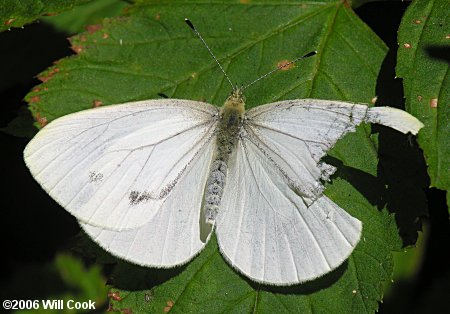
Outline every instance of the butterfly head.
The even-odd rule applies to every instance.
[[[224,107],[232,107],[237,109],[241,107],[243,111],[245,107],[245,101],[246,101],[245,97],[241,88],[235,87],[227,98],[225,102]]]
[[[221,109],[222,116],[226,120],[228,116],[233,116],[242,118],[245,111],[245,98],[242,92],[242,88],[233,88],[232,92],[231,93],[227,98],[222,108]]]

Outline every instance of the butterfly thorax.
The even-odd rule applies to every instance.
[[[220,159],[226,162],[231,153],[236,145],[240,128],[241,126],[245,109],[245,100],[240,89],[235,89],[225,102],[220,112],[220,121],[217,133],[217,145],[216,159]]]
[[[206,187],[205,198],[205,216],[206,222],[213,224],[215,220],[219,207],[226,179],[229,157],[236,147],[240,130],[242,123],[245,110],[245,99],[240,89],[235,89],[227,99],[220,111],[220,122],[217,130],[216,147]]]

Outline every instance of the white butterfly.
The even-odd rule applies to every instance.
[[[85,232],[101,246],[112,254],[139,265],[167,268],[186,263],[201,251],[215,229],[220,250],[228,262],[241,273],[255,281],[275,285],[295,284],[314,279],[338,267],[351,253],[360,239],[362,224],[324,195],[322,181],[327,181],[336,168],[321,162],[321,158],[342,137],[363,122],[379,123],[403,132],[417,133],[423,124],[405,111],[387,107],[369,108],[365,105],[336,101],[309,99],[287,100],[264,105],[245,111],[241,89],[234,89],[222,108],[201,102],[175,99],[149,100],[92,109],[68,115],[51,122],[34,137],[24,151],[25,161],[33,176],[56,201],[78,219]]]

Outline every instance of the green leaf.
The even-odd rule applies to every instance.
[[[103,18],[116,16],[120,14],[128,4],[127,2],[118,0],[97,0],[77,7],[72,10],[64,12],[55,16],[43,16],[40,20],[53,26],[56,30],[70,34],[74,34],[78,32],[82,32],[87,25],[93,25],[89,28],[91,29],[101,22]]]
[[[71,9],[78,5],[91,1],[93,0],[23,0],[19,1],[0,1],[0,32],[14,27],[20,27],[33,21],[44,15],[52,15],[67,10]]]
[[[282,99],[307,98],[338,99],[369,103],[374,98],[377,79],[387,49],[378,37],[341,1],[276,2],[244,1],[156,3],[143,1],[129,8],[127,16],[107,20],[93,32],[81,34],[72,38],[72,47],[79,55],[62,60],[39,76],[43,83],[26,97],[34,116],[43,124],[65,114],[97,106],[159,97],[161,92],[172,98],[203,100],[220,106],[230,91],[230,87],[207,51],[183,21],[186,16],[197,26],[233,81],[245,84],[275,68],[280,63],[317,49],[317,55],[302,61],[286,71],[281,71],[259,82],[247,91],[247,108]],[[384,195],[386,191],[382,170],[378,168],[378,141],[367,124],[342,139],[330,153],[331,162],[340,167],[332,183],[327,186],[326,194],[338,204],[364,223],[362,239],[348,261],[330,274],[309,283],[292,287],[276,288],[253,283],[233,270],[222,258],[213,239],[201,254],[185,267],[173,270],[150,270],[122,264],[117,268],[111,297],[114,309],[130,309],[134,312],[161,313],[168,310],[175,312],[299,312],[349,313],[374,312],[382,295],[383,283],[391,278],[393,265],[391,251],[400,249],[402,244],[394,217],[385,208]],[[403,196],[397,194],[397,203]],[[398,177],[400,185],[404,178]]]
[[[425,155],[432,186],[447,191],[447,202],[450,208],[450,154],[450,77],[449,73],[450,35],[448,27],[450,21],[448,1],[444,0],[425,0],[421,1],[414,1],[408,8],[401,22],[398,39],[399,43],[397,75],[403,78],[407,110],[421,120],[426,126],[419,132],[418,141]]]
[[[83,301],[90,300],[96,301],[100,305],[107,290],[106,291],[105,283],[100,270],[99,266],[93,266],[87,269],[84,266],[80,261],[69,255],[60,254],[56,258],[55,265],[63,281],[70,287],[78,291],[78,299]]]

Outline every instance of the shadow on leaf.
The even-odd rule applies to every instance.
[[[379,157],[378,172],[380,183],[386,186],[385,196],[387,208],[391,213],[395,213],[395,218],[404,246],[413,245],[417,239],[417,231],[421,231],[421,217],[425,216],[428,212],[424,190],[429,185],[425,162],[422,154],[418,148],[414,138],[411,134],[405,135],[392,129],[375,124],[372,128],[372,133],[378,133],[378,153]],[[396,49],[391,49],[384,60],[379,73],[376,90],[378,98],[376,105],[396,107],[404,110],[404,100],[402,80],[395,79]]]
[[[255,291],[264,291],[272,293],[306,295],[311,294],[327,288],[331,286],[340,279],[348,267],[348,262],[346,261],[337,268],[321,277],[310,281],[295,285],[289,286],[276,286],[266,285],[258,283],[252,281],[246,277],[240,274],[240,277],[248,283]]]
[[[164,269],[152,268],[135,265],[126,261],[116,257],[106,251],[91,239],[84,232],[80,232],[75,240],[78,246],[74,249],[81,252],[86,256],[94,260],[98,263],[111,266],[109,277],[108,284],[112,284],[115,288],[131,291],[150,289],[155,286],[159,285],[183,272],[189,263],[178,267]]]
[[[436,59],[444,61],[449,64],[450,64],[450,47],[448,46],[429,46],[425,48],[425,50],[430,58]]]

